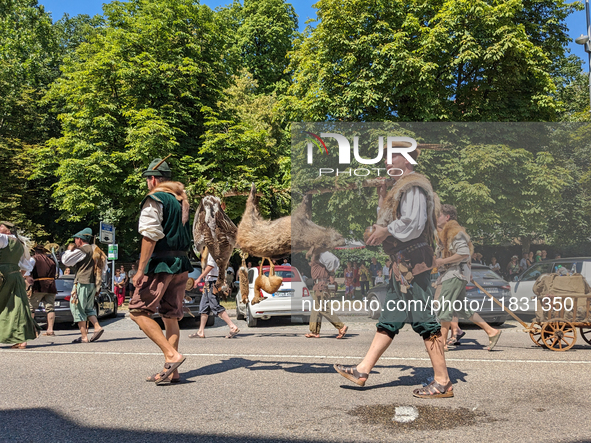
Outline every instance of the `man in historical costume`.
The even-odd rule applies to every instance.
[[[339,268],[340,262],[338,258],[328,250],[320,254],[314,254],[310,263],[312,280],[314,280],[313,293],[313,302],[309,324],[310,333],[305,335],[306,338],[320,338],[320,332],[323,316],[338,330],[337,339],[342,339],[347,332],[348,328],[337,316],[328,312],[327,306],[330,306],[330,294],[328,289],[329,277],[334,275],[335,271]],[[329,302],[325,306],[325,301]]]
[[[172,174],[167,162],[156,158],[142,175],[146,178],[149,192],[142,202],[138,230],[142,237],[140,258],[137,272],[132,280],[136,290],[129,301],[130,316],[142,330],[163,352],[165,359],[164,369],[159,373],[148,377],[147,381],[152,381],[158,384],[166,381],[175,382],[181,381],[177,369],[186,359],[178,352],[179,338],[179,321],[184,317],[183,300],[189,272],[193,270],[187,254],[191,246],[191,238],[189,222],[189,205],[183,184],[171,181]],[[158,312],[164,323],[166,331],[166,337],[157,322],[150,316]]]
[[[401,154],[393,154],[391,164],[386,157],[386,170],[397,182],[387,194],[385,184],[379,190],[378,220],[366,241],[368,245],[383,245],[384,251],[392,260],[389,284],[384,309],[381,314],[373,341],[363,361],[356,366],[334,365],[337,372],[360,386],[364,385],[372,369],[380,357],[390,345],[394,337],[406,322],[410,322],[414,331],[422,337],[434,370],[434,380],[426,386],[413,391],[413,396],[425,398],[453,397],[453,388],[448,373],[444,355],[441,328],[432,310],[433,289],[430,276],[434,263],[434,252],[432,247],[435,243],[438,200],[428,179],[413,171],[413,164]],[[416,160],[418,152],[414,151],[409,154]],[[404,306],[407,310],[398,310]]]
[[[441,324],[441,333],[445,339],[453,321],[457,322],[458,317],[464,317],[475,323],[486,332],[489,338],[488,350],[491,351],[495,346],[501,334],[499,330],[493,328],[481,318],[479,314],[470,309],[469,304],[465,302],[466,298],[466,285],[471,279],[470,258],[473,248],[469,236],[464,229],[457,221],[457,211],[454,206],[446,204],[441,206],[441,210],[437,222],[439,232],[436,265],[440,273],[437,283],[441,285],[441,291],[438,299],[441,305],[439,316]],[[460,301],[455,306],[462,306],[458,311],[453,307],[455,301]]]
[[[28,341],[36,338],[40,329],[31,314],[28,301],[23,274],[31,272],[33,268],[28,249],[17,236],[15,227],[11,222],[1,221],[0,226],[0,343],[13,344],[12,348],[19,349],[25,349]]]
[[[34,317],[35,310],[39,307],[40,303],[43,302],[47,318],[47,330],[41,335],[48,336],[55,336],[53,328],[55,320],[55,313],[54,306],[57,290],[55,282],[57,269],[57,262],[49,255],[50,251],[45,247],[39,244],[35,244],[33,248],[34,255],[31,258],[34,264],[34,267],[31,273],[34,283],[33,282],[32,293],[29,302],[32,315]]]
[[[104,330],[99,324],[95,307],[95,293],[100,290],[100,281],[97,282],[97,275],[101,276],[106,267],[106,261],[99,258],[105,256],[96,245],[90,244],[93,236],[91,228],[87,227],[73,236],[75,242],[70,244],[61,259],[64,266],[73,267],[75,275],[73,291],[70,300],[70,308],[73,318],[80,330],[81,336],[71,342],[74,343],[85,343],[97,341],[103,335]],[[91,322],[94,329],[92,337],[88,338],[87,320]]]

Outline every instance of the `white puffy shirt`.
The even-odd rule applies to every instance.
[[[163,206],[161,203],[157,202],[151,198],[147,198],[141,210],[139,221],[138,231],[141,235],[150,239],[156,242],[165,237],[162,225],[163,217]]]
[[[31,259],[30,255],[26,246],[25,245],[23,254],[19,260],[18,265],[20,269],[26,271],[26,276],[34,269],[35,261]],[[10,238],[16,238],[15,236],[11,235],[4,234],[0,234],[0,248],[7,248]]]
[[[424,194],[419,187],[414,186],[406,192],[400,202],[400,218],[390,223],[387,228],[390,234],[400,241],[405,242],[418,238],[423,231],[427,222],[427,202]]]

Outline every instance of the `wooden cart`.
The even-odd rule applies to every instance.
[[[529,326],[507,308],[503,306],[506,311],[524,327],[524,332],[529,333],[530,338],[537,346],[546,347],[554,351],[565,351],[572,348],[576,342],[577,336],[577,329],[585,342],[591,346],[591,288],[584,278],[579,273],[572,276],[560,276],[556,274],[547,274],[539,277],[534,286],[534,292],[538,296],[536,318]],[[483,288],[475,284],[500,305],[502,305]]]
[[[554,351],[565,351],[572,348],[576,342],[577,336],[577,328],[586,343],[591,345],[591,288],[583,276],[577,273],[571,276],[562,276],[555,274],[549,274],[538,277],[533,289],[537,297],[536,320],[526,329],[535,345],[546,347]]]
[[[591,345],[591,294],[582,295],[579,293],[565,293],[558,296],[549,293],[541,298],[546,298],[545,302],[551,302],[545,305],[550,307],[546,312],[547,318],[538,318],[526,329],[535,345],[546,347],[554,351],[565,351],[573,347],[577,339],[577,327],[581,336],[587,344]],[[554,301],[558,306],[563,305],[562,309],[555,309]],[[576,321],[582,317],[585,321]],[[564,308],[565,303],[569,309]],[[572,299],[572,310],[570,305]],[[577,313],[577,315],[572,315],[572,313]],[[570,316],[566,315],[570,312]]]

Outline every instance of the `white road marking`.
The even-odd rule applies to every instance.
[[[182,353],[186,357],[235,357],[246,358],[275,359],[298,359],[331,360],[351,359],[362,360],[364,356],[346,356],[281,354],[258,354],[204,353]],[[58,351],[36,350],[32,349],[22,350],[0,349],[0,353],[13,353],[21,355],[30,354],[78,354],[95,355],[162,356],[162,353],[154,352],[125,352],[103,351]],[[591,361],[565,360],[558,360],[512,359],[495,359],[447,358],[446,362],[473,362],[496,363],[518,363],[569,364],[591,364]],[[380,361],[430,361],[430,358],[408,357],[387,357],[381,356]]]

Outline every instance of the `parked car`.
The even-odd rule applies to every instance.
[[[242,303],[240,292],[237,293],[236,300],[236,311],[238,320],[246,320],[248,326],[253,327],[257,325],[258,319],[266,320],[278,316],[302,316],[309,315],[308,309],[303,310],[303,301],[308,300],[313,301],[309,291],[304,282],[298,269],[293,266],[274,266],[275,274],[282,277],[283,281],[280,287],[275,293],[271,294],[261,290],[261,296],[266,298],[262,301],[254,305],[250,303],[254,297],[254,283],[259,274],[259,268],[251,268],[248,272],[249,287],[248,304]],[[264,274],[269,276],[269,265],[262,268]],[[235,286],[239,284],[237,281]]]
[[[515,277],[514,281],[510,282],[511,292],[511,297],[516,298],[518,309],[514,311],[516,314],[523,313],[530,315],[535,315],[536,309],[537,299],[533,291],[533,287],[535,282],[540,275],[550,273],[556,272],[559,266],[576,272],[581,274],[586,278],[587,282],[591,282],[591,257],[576,257],[572,258],[566,258],[545,260],[535,263],[521,274]]]
[[[502,277],[484,265],[472,264],[472,278],[480,285],[501,302],[505,301],[507,307],[510,295],[510,286]],[[486,322],[492,325],[501,325],[506,321],[508,314],[485,294],[472,283],[470,282],[466,284],[466,293],[468,306],[472,300],[477,301],[479,308],[477,311]],[[379,308],[370,311],[370,317],[377,320],[385,307],[385,303],[387,288],[387,284],[381,284],[371,289],[367,296],[368,302],[368,306],[379,306]],[[467,319],[460,319],[460,323],[472,323]],[[434,273],[432,280],[435,281],[436,276]]]
[[[55,300],[55,323],[73,323],[73,318],[70,309],[70,298],[75,276],[73,275],[64,275],[56,279],[56,284],[57,292]],[[95,308],[98,318],[113,317],[117,317],[117,298],[111,290],[103,287],[95,298]],[[46,322],[46,312],[42,302],[35,312],[35,319],[39,322]]]

